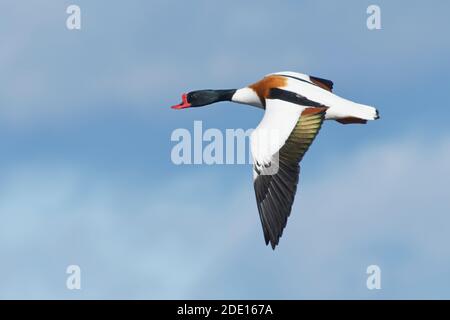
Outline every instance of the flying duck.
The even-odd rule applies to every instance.
[[[265,76],[262,80],[241,89],[217,90],[203,90],[193,91],[182,95],[182,103],[171,107],[175,109],[182,109],[203,106],[222,101],[229,101],[254,106],[265,110],[262,120],[250,136],[250,143],[253,162],[253,177],[256,200],[266,245],[271,244],[272,250],[277,246],[281,237],[291,211],[299,179],[300,167],[300,162],[320,130],[324,120],[335,120],[343,124],[364,124],[369,120],[375,120],[379,118],[378,110],[373,107],[353,102],[340,97],[332,93],[333,87],[333,81],[294,72],[279,72]]]

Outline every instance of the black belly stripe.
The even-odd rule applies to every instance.
[[[322,104],[311,100],[299,94],[294,92],[288,91],[278,88],[271,88],[269,94],[268,99],[277,99],[304,106],[313,107],[326,107]]]

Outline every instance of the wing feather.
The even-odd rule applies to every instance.
[[[254,155],[254,186],[257,205],[262,226],[266,245],[270,243],[273,249],[277,246],[281,237],[291,211],[299,179],[300,169],[299,163],[309,148],[319,131],[324,120],[326,108],[317,108],[302,115],[303,107],[295,120],[294,125],[284,142],[277,152],[268,159],[267,155],[259,159],[255,155],[253,148],[260,146],[261,140],[256,144],[252,142],[252,152]],[[256,138],[252,134],[252,140]],[[268,149],[273,151],[273,147]]]

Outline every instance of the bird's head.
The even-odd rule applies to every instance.
[[[178,104],[171,107],[173,109],[183,109],[193,107],[199,107],[211,104],[216,102],[223,101],[230,101],[233,95],[236,90],[198,90],[196,91],[192,91],[188,93],[182,94],[182,103]]]

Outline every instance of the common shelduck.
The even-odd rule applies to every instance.
[[[292,208],[300,173],[300,162],[318,133],[324,120],[335,120],[343,124],[351,124],[355,123],[364,124],[369,120],[375,120],[379,118],[378,110],[373,107],[353,102],[340,97],[332,93],[333,85],[332,81],[295,72],[280,72],[266,75],[262,80],[241,89],[217,90],[205,90],[193,91],[182,95],[182,103],[171,107],[175,109],[181,109],[204,106],[221,101],[228,101],[255,106],[265,110],[265,114],[257,127],[251,134],[250,141],[253,163],[253,174],[255,194],[266,245],[270,243],[273,249],[278,245]]]

